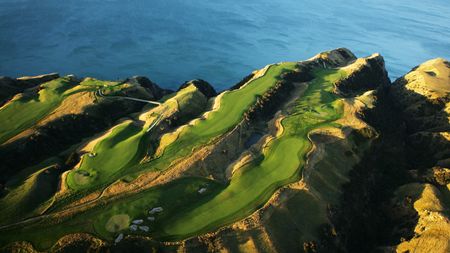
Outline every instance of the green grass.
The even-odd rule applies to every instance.
[[[67,175],[67,184],[72,189],[77,190],[89,188],[109,181],[111,176],[119,170],[127,167],[127,165],[135,163],[144,155],[145,150],[142,145],[143,137],[145,134],[145,129],[139,126],[137,126],[131,121],[126,121],[116,126],[108,136],[95,145],[93,152],[97,154],[95,157],[91,157],[87,154],[83,155],[80,168],[72,171]]]
[[[247,216],[260,206],[264,204],[277,188],[287,183],[298,179],[300,175],[299,170],[304,165],[306,152],[312,147],[306,135],[313,129],[327,125],[341,117],[342,111],[342,104],[333,93],[333,82],[342,76],[343,72],[334,70],[317,72],[317,77],[310,85],[303,95],[297,100],[294,110],[282,122],[284,130],[281,136],[271,141],[263,153],[264,157],[261,162],[251,164],[233,176],[229,186],[210,201],[193,209],[187,213],[179,213],[166,222],[159,236],[165,239],[175,240],[184,238],[212,230],[223,225]],[[325,103],[330,106],[324,107]],[[320,112],[319,116],[315,111]]]
[[[68,77],[62,77],[41,85],[42,89],[36,93],[29,92],[23,93],[22,97],[7,104],[0,109],[0,137],[0,144],[3,143],[23,131],[33,126],[40,120],[57,108],[65,98],[76,93],[96,90],[98,86],[92,85],[73,85]],[[101,83],[101,81],[97,81],[97,83]]]
[[[145,225],[150,226],[152,232],[162,225],[159,225],[172,214],[178,212],[185,210],[189,205],[201,204],[207,201],[223,187],[219,184],[203,178],[183,178],[175,182],[153,188],[135,195],[115,201],[116,202],[99,205],[83,213],[78,213],[74,216],[67,219],[61,220],[50,218],[41,221],[17,228],[6,229],[1,231],[0,242],[0,247],[12,242],[19,240],[30,241],[37,250],[46,251],[55,244],[58,239],[67,234],[82,232],[94,234],[103,239],[113,240],[118,233],[112,233],[108,231],[106,225],[110,218],[116,215],[125,214],[129,215],[131,220],[136,219],[146,219],[148,211],[151,207],[161,206],[164,208],[164,212],[154,215],[157,219],[153,222],[145,221]],[[197,193],[198,189],[207,185],[208,192],[201,195]],[[133,233],[127,228],[124,232],[128,235]],[[142,234],[138,231],[133,234]]]
[[[93,149],[93,153],[97,153],[95,157],[91,157],[87,154],[83,155],[81,166],[76,170],[70,172],[67,177],[67,185],[74,190],[84,190],[95,189],[99,186],[112,182],[119,175],[121,176],[128,173],[128,168],[138,164],[141,159],[145,156],[148,143],[148,135],[146,132],[148,126],[144,128],[136,125],[131,121],[127,121],[115,126],[111,133],[104,139],[97,143]],[[200,96],[196,87],[192,85],[178,92],[178,94],[164,103],[161,107],[167,109],[161,109],[161,114],[166,110],[173,110],[176,105],[181,109],[191,112],[195,110],[200,111],[203,104],[207,104],[205,98]],[[185,108],[187,104],[191,104],[197,108]]]
[[[248,85],[238,90],[234,90],[223,95],[219,110],[212,112],[206,120],[201,120],[195,125],[186,127],[180,134],[178,138],[164,150],[160,157],[142,165],[138,163],[138,157],[143,157],[138,155],[133,158],[129,157],[133,155],[131,151],[143,153],[141,149],[146,145],[140,143],[140,149],[135,149],[135,147],[128,148],[130,143],[122,145],[110,151],[107,147],[103,148],[99,142],[93,150],[99,155],[94,158],[85,157],[86,161],[92,160],[92,164],[84,165],[85,161],[83,161],[83,168],[78,171],[71,172],[67,180],[69,187],[76,190],[84,190],[77,196],[74,195],[70,196],[70,200],[77,198],[117,180],[121,178],[136,177],[144,170],[163,170],[168,168],[171,162],[190,154],[193,149],[209,142],[214,138],[219,136],[235,126],[242,118],[244,113],[256,99],[257,95],[262,95],[276,83],[280,74],[288,70],[294,69],[296,63],[283,63],[283,64],[271,66],[264,77],[254,80]],[[167,99],[163,106],[173,107],[175,104],[182,109],[187,110],[186,105],[194,102],[199,98],[195,94],[195,86],[189,86],[179,92],[175,97]],[[109,167],[102,161],[108,159],[112,162]],[[140,138],[130,134],[129,137],[136,141]],[[103,152],[104,159],[99,159]],[[110,145],[117,142],[112,140]],[[102,172],[102,176],[98,175],[99,171]],[[83,176],[80,172],[89,176]],[[126,159],[128,163],[123,162]]]
[[[51,198],[56,191],[59,177],[59,172],[52,166],[46,166],[47,162],[43,162],[39,170],[24,178],[9,181],[7,185],[8,189],[8,193],[4,197],[0,198],[0,205],[1,209],[0,216],[0,224],[8,224],[34,215],[38,215],[42,209],[46,208],[46,205],[50,204]]]
[[[62,221],[47,220],[21,228],[2,231],[4,235],[0,239],[0,246],[17,239],[31,241],[39,249],[48,249],[57,239],[66,234],[76,232],[93,233],[104,239],[112,239],[117,235],[106,230],[106,225],[112,216],[125,213],[132,219],[148,217],[146,213],[151,207],[160,206],[164,207],[164,212],[156,216],[157,220],[154,224],[150,224],[152,237],[168,240],[178,240],[213,230],[248,216],[267,201],[276,189],[283,185],[299,179],[301,169],[305,161],[305,156],[312,146],[307,137],[310,130],[329,125],[337,126],[333,122],[342,116],[342,103],[333,92],[333,82],[345,74],[338,70],[321,70],[316,73],[316,78],[309,86],[303,95],[296,100],[295,106],[289,109],[286,117],[282,122],[284,129],[283,133],[268,144],[259,159],[238,171],[227,186],[221,186],[207,179],[195,178],[183,178],[162,186],[155,187],[132,196],[106,203]],[[141,169],[164,169],[167,167],[154,167],[167,165],[176,158],[189,155],[193,148],[203,145],[227,131],[240,121],[244,112],[255,100],[257,95],[261,95],[272,86],[283,71],[294,68],[294,62],[272,66],[264,77],[256,80],[241,89],[226,93],[222,98],[220,109],[212,113],[206,120],[201,120],[198,124],[185,128],[178,139],[166,148],[161,157],[151,162]],[[81,169],[86,169],[93,178],[107,177],[111,171],[120,171],[135,151],[123,156],[124,149],[129,149],[131,145],[135,145],[133,137],[142,130],[125,124],[95,146],[97,157],[84,161]],[[203,195],[198,194],[197,190],[207,184],[208,192]],[[68,181],[69,185],[74,183],[73,178]],[[109,154],[102,158],[101,153]],[[125,234],[132,233],[126,229]],[[120,144],[131,140],[131,143]]]
[[[136,174],[144,170],[165,170],[174,161],[190,154],[193,149],[211,142],[215,138],[220,136],[228,131],[241,121],[244,113],[256,100],[257,96],[261,95],[274,86],[283,72],[295,69],[296,62],[290,62],[271,66],[263,77],[254,80],[247,85],[239,89],[227,92],[221,97],[219,109],[211,112],[206,119],[201,119],[194,125],[190,125],[184,128],[174,142],[165,147],[162,153],[159,157],[145,164],[133,168]]]
[[[194,146],[198,146],[207,143],[213,138],[222,134],[237,124],[242,118],[243,114],[254,102],[258,96],[263,94],[275,84],[278,79],[280,74],[288,70],[294,69],[296,63],[283,63],[283,64],[271,66],[264,77],[255,80],[241,89],[231,91],[224,94],[220,102],[220,106],[219,110],[211,112],[206,120],[202,120],[194,126],[186,128],[180,135],[176,142],[168,146],[164,152],[166,156],[172,157],[173,155],[182,156],[190,151]]]
[[[39,120],[41,119],[59,105],[63,99],[63,94],[72,87],[69,83],[69,80],[65,78],[60,78],[41,85],[43,89],[36,94],[27,94],[18,99],[13,101],[0,109],[0,134],[0,143],[2,143],[33,125]]]

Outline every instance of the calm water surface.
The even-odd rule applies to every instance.
[[[436,57],[450,58],[450,0],[367,0],[353,1],[335,0],[317,1],[295,0],[248,0],[244,1],[232,0],[16,0],[0,0],[0,75],[15,76],[32,75],[50,72],[71,73],[81,76],[92,76],[105,79],[117,79],[137,75],[144,75],[164,86],[174,88],[187,79],[203,78],[219,89],[227,88],[253,70],[275,62],[306,59],[321,51],[339,47],[348,47],[360,57],[379,51],[385,57],[391,78],[396,78],[423,61]]]

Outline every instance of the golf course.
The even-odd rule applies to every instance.
[[[308,138],[309,132],[322,127],[330,126],[339,127],[334,121],[340,118],[342,111],[341,101],[334,92],[334,82],[345,76],[345,72],[335,69],[318,69],[313,72],[314,78],[307,86],[303,93],[294,99],[289,110],[282,110],[283,117],[277,133],[262,149],[258,158],[246,164],[234,173],[229,183],[225,184],[201,177],[188,177],[176,179],[166,184],[149,188],[126,198],[118,198],[110,202],[102,202],[69,219],[52,212],[43,216],[41,221],[21,229],[20,237],[31,242],[38,249],[46,249],[66,234],[77,232],[87,232],[106,240],[113,240],[119,233],[149,235],[160,240],[180,240],[212,231],[246,217],[263,205],[279,187],[300,179],[307,152],[311,149],[311,143]],[[113,127],[97,141],[90,152],[83,155],[79,167],[69,172],[66,178],[66,184],[74,193],[62,202],[77,199],[94,190],[112,183],[119,178],[155,170],[168,170],[172,162],[189,155],[195,149],[209,144],[215,139],[228,132],[242,120],[244,112],[253,104],[257,97],[262,95],[279,81],[282,73],[296,69],[296,62],[270,65],[265,74],[252,80],[238,89],[224,92],[215,103],[219,104],[201,118],[163,135],[158,148],[160,153],[145,164],[140,162],[146,153],[148,138],[147,130],[159,117],[175,105],[179,106],[187,94],[192,98],[192,93],[196,91],[195,87],[186,88],[153,109],[156,113],[147,112],[149,121],[140,122],[126,119]],[[12,231],[0,239],[2,244],[16,240],[13,226],[5,231]],[[146,232],[130,229],[132,222],[144,223]],[[43,229],[38,225],[48,219],[54,220]],[[148,216],[152,208],[162,209],[157,213]],[[91,86],[98,87],[102,85],[95,82]]]

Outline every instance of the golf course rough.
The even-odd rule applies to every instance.
[[[67,184],[72,189],[77,190],[89,188],[95,185],[104,183],[109,181],[109,176],[113,174],[127,165],[139,159],[139,149],[142,149],[140,143],[142,141],[142,137],[145,133],[144,129],[133,124],[132,120],[128,120],[116,126],[111,133],[107,137],[96,144],[93,151],[97,155],[93,156],[86,154],[82,157],[82,162],[79,168],[70,172],[67,177]]]
[[[170,133],[162,137],[162,142],[157,152],[161,155],[156,159],[141,166],[139,170],[163,170],[167,169],[171,162],[188,155],[197,147],[207,144],[228,131],[239,123],[243,119],[243,115],[256,100],[257,97],[263,94],[275,85],[282,73],[294,69],[296,65],[295,61],[270,66],[265,75],[252,81],[239,89],[231,91],[225,91],[220,98],[220,106],[215,110],[208,112],[208,116],[204,119],[197,120],[194,124],[183,127],[181,131],[176,133]]]
[[[165,223],[159,236],[167,240],[178,240],[213,230],[247,216],[266,202],[277,188],[288,183],[299,179],[300,175],[299,171],[305,162],[305,157],[311,146],[308,136],[309,132],[317,128],[332,125],[334,121],[340,118],[342,114],[342,102],[333,92],[333,83],[344,75],[344,72],[337,70],[321,70],[316,73],[316,78],[309,86],[303,95],[296,100],[295,109],[282,120],[283,130],[282,134],[270,142],[263,151],[263,158],[260,162],[250,164],[236,173],[227,187],[212,199],[206,203],[187,212],[176,214]]]
[[[20,233],[13,228],[3,231],[9,234],[0,239],[1,245],[20,239],[30,241],[39,250],[47,249],[63,236],[72,233],[84,232],[94,234],[102,239],[113,240],[118,233],[133,234],[141,234],[163,240],[179,240],[211,231],[246,217],[263,205],[278,188],[300,178],[301,170],[311,146],[308,135],[311,130],[327,126],[338,126],[334,121],[342,116],[342,103],[337,95],[333,93],[335,81],[345,75],[344,71],[319,69],[315,73],[316,77],[301,96],[296,99],[294,108],[284,113],[282,123],[283,131],[266,145],[261,155],[262,159],[258,159],[236,172],[227,186],[211,180],[197,177],[176,179],[169,183],[151,188],[125,198],[120,198],[85,211],[70,218],[52,222],[44,226],[41,222],[19,229]],[[125,121],[116,126],[108,136],[97,143],[92,152],[95,156],[84,155],[81,167],[70,172],[66,181],[70,188],[76,190],[83,190],[111,182],[117,177],[145,170],[166,170],[174,160],[189,156],[194,148],[207,144],[213,139],[227,132],[242,120],[244,112],[256,101],[257,96],[263,94],[277,83],[281,74],[286,71],[295,69],[296,63],[282,63],[269,67],[265,75],[248,83],[239,89],[225,92],[221,98],[219,107],[209,113],[207,117],[183,128],[175,140],[166,146],[159,157],[140,166],[138,160],[142,140],[145,135],[145,127],[136,125],[130,120]],[[129,222],[136,219],[143,219],[150,228],[150,232],[130,231]],[[160,206],[165,210],[155,215],[155,220],[150,223],[147,218],[149,209]],[[206,193],[199,195],[198,190],[207,187]]]
[[[136,122],[132,120],[127,120],[122,122],[115,126],[109,134],[95,145],[91,153],[83,155],[81,164],[78,168],[70,172],[67,177],[66,182],[71,190],[89,192],[114,181],[120,177],[126,176],[129,172],[127,169],[138,165],[147,152],[148,136],[148,129],[151,127],[157,127],[157,123],[166,116],[178,111],[187,114],[200,110],[207,103],[206,99],[193,84],[177,92],[175,96],[168,99],[161,105],[153,108],[150,112],[143,113],[147,116],[139,120],[146,122]],[[194,108],[187,108],[187,104],[191,104]]]
[[[33,91],[27,91],[17,96],[0,108],[0,133],[0,144],[5,142],[25,130],[33,126],[56,109],[65,99],[72,95],[83,92],[93,92],[102,87],[112,88],[117,86],[117,82],[100,81],[93,79],[86,79],[78,85],[70,76],[66,76],[42,84]]]

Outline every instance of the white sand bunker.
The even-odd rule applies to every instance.
[[[108,221],[105,226],[106,230],[110,232],[117,232],[122,230],[128,228],[128,227],[130,223],[130,219],[129,215],[125,214],[119,214],[111,217]]]

